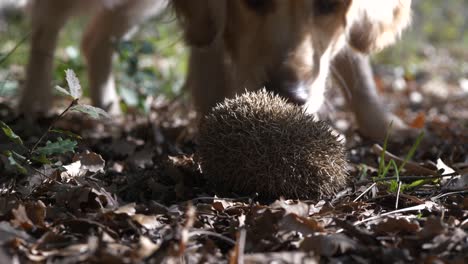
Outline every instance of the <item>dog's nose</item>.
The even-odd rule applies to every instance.
[[[280,95],[285,97],[290,102],[301,106],[306,104],[308,97],[308,92],[306,88],[302,86],[296,86],[292,88],[287,88],[280,91],[285,95]]]
[[[269,82],[265,84],[266,89],[286,99],[287,101],[300,106],[305,105],[308,99],[308,90],[305,85],[286,83],[288,82]]]

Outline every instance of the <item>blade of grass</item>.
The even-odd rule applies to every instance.
[[[424,131],[422,131],[418,136],[404,160],[402,164],[400,165],[399,170],[400,172],[408,162],[410,160],[411,160],[420,144],[424,136]]]
[[[397,179],[398,183],[400,180],[400,175],[399,177],[400,172],[397,164],[395,160],[392,159],[390,162],[390,163],[393,167],[395,170],[395,175]]]
[[[388,142],[389,137],[391,128],[393,123],[393,121],[391,121],[388,127],[387,134],[386,134],[384,142],[382,151],[381,152],[379,163],[378,176],[380,177],[384,177],[386,176],[382,176],[386,166],[385,163],[385,153],[387,148]]]

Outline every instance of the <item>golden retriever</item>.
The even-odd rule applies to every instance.
[[[292,102],[303,105],[310,113],[316,113],[324,101],[326,83],[332,63],[345,83],[347,98],[352,110],[356,115],[363,134],[374,139],[382,139],[392,116],[386,113],[375,92],[371,71],[365,54],[382,48],[392,43],[409,23],[411,0],[388,0],[384,1],[368,0],[169,0],[170,4],[174,10],[183,30],[185,39],[190,48],[189,69],[186,86],[191,90],[196,109],[204,114],[213,106],[225,98],[244,91],[265,88],[285,97]],[[163,0],[82,0],[78,1],[48,0],[34,0],[32,7],[32,36],[31,57],[28,67],[26,85],[20,101],[20,108],[29,112],[47,109],[51,96],[50,85],[51,79],[52,57],[58,32],[74,9],[88,5],[98,10],[85,35],[83,43],[84,53],[87,59],[92,103],[118,113],[118,98],[115,91],[111,72],[112,42],[119,38],[131,27],[138,23],[145,15],[158,13],[167,2]]]

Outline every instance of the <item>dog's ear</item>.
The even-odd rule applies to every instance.
[[[204,47],[209,45],[215,41],[220,36],[224,30],[226,17],[226,0],[172,0],[172,4],[178,18],[184,30],[184,35],[188,44],[195,47]]]
[[[400,35],[403,29],[409,25],[411,18],[411,0],[385,0],[381,1],[373,0],[354,0],[347,14],[347,40],[351,47],[361,52],[367,53],[381,49],[388,45],[393,43]]]

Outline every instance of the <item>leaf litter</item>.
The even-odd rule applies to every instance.
[[[415,127],[425,126],[430,134],[432,144],[422,143],[409,160],[405,160],[415,139],[393,138],[385,148],[364,140],[351,130],[347,134],[352,184],[333,196],[316,201],[282,199],[267,201],[254,197],[217,197],[214,190],[209,189],[195,157],[194,129],[191,125],[193,116],[183,100],[170,101],[158,100],[150,116],[129,115],[112,123],[70,114],[57,121],[57,131],[66,131],[71,135],[80,135],[46,150],[56,157],[48,164],[32,164],[32,169],[21,175],[8,166],[8,159],[1,159],[0,165],[0,263],[74,263],[78,262],[121,263],[262,263],[274,261],[293,263],[341,262],[348,263],[466,263],[468,259],[468,204],[467,191],[468,159],[467,120],[457,119],[463,110],[456,111],[455,122],[448,121],[450,105],[427,104],[427,113],[436,111],[440,114],[414,115]],[[5,133],[0,136],[1,151],[10,149],[9,139],[31,147],[41,134],[41,129],[30,130],[27,123],[13,118],[11,110],[1,112]],[[392,159],[396,166],[390,166],[385,176],[378,174],[382,157],[387,165]],[[395,92],[384,95],[404,106],[409,103]],[[351,116],[337,108],[337,117],[352,120]],[[49,126],[51,118],[39,122],[43,132]],[[52,133],[50,137],[66,137],[65,133]],[[409,108],[402,118],[413,115]]]

